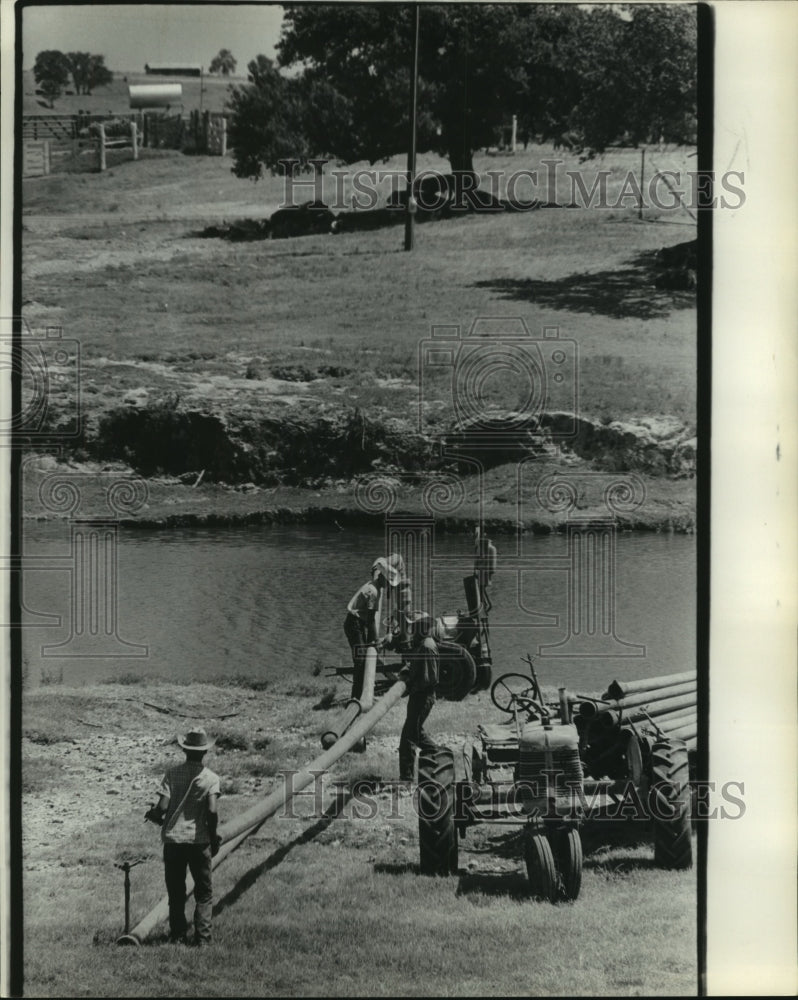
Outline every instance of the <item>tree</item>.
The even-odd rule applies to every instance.
[[[448,157],[454,171],[471,171],[473,150],[491,142],[496,128],[521,95],[525,86],[516,38],[520,7],[500,5],[456,4],[421,7],[419,149],[432,149]],[[348,119],[356,124],[358,156],[375,162],[407,148],[412,26],[412,10],[409,5],[295,6],[286,4],[283,33],[277,48],[280,66],[306,65],[318,83],[334,90],[349,110]],[[352,136],[340,129],[336,144],[341,150],[352,145]]]
[[[421,4],[417,141],[420,152],[432,150],[447,157],[454,172],[472,172],[474,150],[494,143],[497,131],[512,113],[518,114],[524,130],[551,138],[573,131],[577,145],[590,154],[621,138],[638,141],[664,134],[673,139],[683,138],[695,111],[695,14],[691,9],[666,5],[455,4]],[[278,51],[278,68],[301,68],[300,75],[278,85],[276,68],[271,85],[291,94],[293,118],[278,126],[284,139],[288,128],[302,140],[293,156],[330,156],[350,162],[360,159],[376,162],[408,149],[412,7],[406,4],[287,4]],[[273,151],[285,145],[273,141],[259,149],[253,135],[259,122],[237,122],[238,134],[250,136],[241,157],[233,144],[237,174],[255,177],[279,167]],[[267,113],[262,99],[239,97],[235,113],[255,116]]]
[[[35,81],[52,108],[56,99],[60,97],[69,80],[70,74],[70,65],[66,56],[58,50],[44,50],[37,54],[34,66],[34,77]]]
[[[113,74],[104,64],[104,55],[93,55],[88,52],[69,52],[66,57],[73,80],[76,94],[90,95],[93,89],[99,86],[106,85],[112,82]]]
[[[237,61],[233,56],[229,49],[224,48],[212,59],[209,69],[211,73],[221,72],[225,77],[235,72]]]
[[[578,133],[584,150],[590,155],[619,140],[634,144],[662,139],[675,142],[693,141],[696,124],[696,14],[692,7],[629,5],[625,7],[582,12],[579,32],[564,40],[556,56],[561,64],[571,68],[570,109],[562,107],[558,125]]]
[[[282,77],[272,61],[263,55],[258,55],[248,66],[248,85],[235,87],[231,91],[229,106],[232,112],[228,133],[229,143],[235,154],[233,171],[237,176],[257,179],[262,175],[264,163],[276,166],[280,159],[296,158],[303,160],[311,155],[305,135],[306,105],[299,80]]]
[[[113,73],[105,65],[103,55],[92,55],[89,61],[87,87],[85,93],[90,94],[94,88],[110,84],[113,79]]]
[[[87,85],[89,69],[89,63],[92,55],[88,52],[69,52],[66,56],[68,61],[74,85],[75,93],[79,95],[84,92]]]

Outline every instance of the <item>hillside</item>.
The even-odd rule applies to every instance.
[[[214,112],[222,112],[231,85],[245,83],[246,76],[235,76],[227,77],[204,75],[202,79],[191,77],[162,77],[146,74],[143,69],[137,71],[114,71],[114,81],[109,85],[97,88],[91,95],[75,95],[71,87],[50,108],[44,98],[36,96],[36,86],[32,70],[23,71],[23,114],[53,114],[68,115],[83,110],[95,113],[123,114],[129,111],[128,85],[135,84],[164,82],[181,83],[183,90],[183,111],[187,113],[200,107],[200,84],[202,83],[202,109]]]

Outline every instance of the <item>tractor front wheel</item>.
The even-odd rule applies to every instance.
[[[559,881],[561,897],[566,900],[576,900],[581,888],[583,857],[581,838],[579,831],[573,828],[557,831],[553,836],[553,852],[557,869],[560,877]]]
[[[649,791],[649,806],[653,826],[655,863],[663,869],[689,869],[692,865],[691,806],[687,744],[679,740],[663,740],[654,744],[651,755],[651,783]]]
[[[531,830],[526,834],[525,857],[530,888],[532,895],[553,903],[557,900],[559,887],[554,858],[551,846],[548,839],[544,833]]]

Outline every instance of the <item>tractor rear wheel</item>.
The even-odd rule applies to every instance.
[[[425,751],[420,755],[418,765],[418,786],[416,792],[416,806],[419,824],[420,868],[422,873],[430,875],[443,875],[456,874],[458,869],[458,839],[454,819],[454,760],[452,751],[445,747],[437,747],[431,751]]]
[[[651,783],[648,797],[653,826],[655,863],[662,868],[682,870],[692,867],[691,806],[687,744],[679,740],[663,740],[654,744],[651,754]]]
[[[532,895],[553,903],[557,900],[559,887],[553,853],[548,839],[544,833],[529,831],[526,836],[525,851],[525,857],[529,882]]]

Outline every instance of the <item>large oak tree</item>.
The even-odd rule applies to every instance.
[[[454,172],[473,170],[473,151],[496,142],[500,127],[515,113],[524,129],[549,140],[567,131],[588,155],[615,141],[684,140],[695,126],[695,12],[681,7],[618,5],[584,8],[573,4],[473,4],[421,5],[419,85],[418,148],[446,155]],[[329,156],[348,162],[365,159],[373,163],[407,150],[413,6],[388,4],[287,4],[276,66],[253,77],[233,94],[233,146],[236,174],[253,177],[278,168],[278,159]]]

